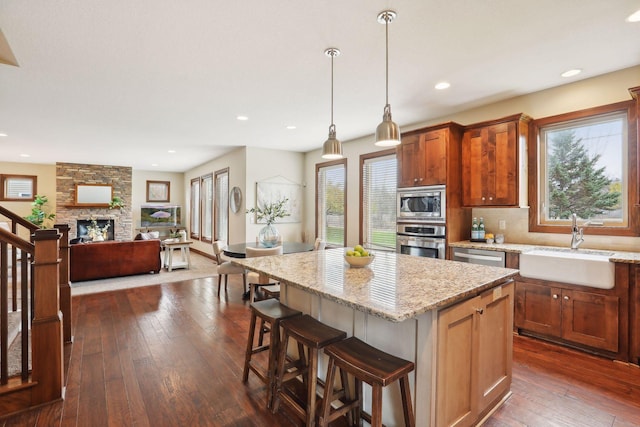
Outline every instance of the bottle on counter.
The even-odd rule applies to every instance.
[[[477,217],[473,217],[471,232],[471,239],[474,240],[480,238],[478,237],[479,233],[479,225],[477,219]]]
[[[485,239],[485,228],[484,221],[482,217],[481,216],[479,221],[478,228],[478,239]]]

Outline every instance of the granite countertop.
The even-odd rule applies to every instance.
[[[231,260],[233,264],[241,265],[250,270],[265,274],[284,283],[390,321],[398,322],[415,317],[428,311],[445,307],[503,283],[517,274],[518,270],[493,267],[384,252],[375,252],[375,260],[366,268],[352,268],[343,259],[345,248],[328,250],[275,256]]]
[[[571,249],[564,247],[558,247],[541,245],[523,244],[505,243],[501,244],[493,243],[490,244],[486,243],[466,241],[462,241],[449,244],[452,247],[477,249],[518,253],[524,253],[536,249],[543,248],[547,249],[564,250],[570,251]],[[612,254],[609,259],[610,262],[640,264],[640,252],[613,251],[598,249],[591,249],[581,248],[576,251],[582,251],[611,252]]]

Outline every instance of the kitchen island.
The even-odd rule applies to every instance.
[[[518,270],[491,267],[381,252],[377,252],[373,263],[365,268],[351,268],[343,259],[344,249],[327,250],[278,256],[232,260],[233,263],[281,281],[281,301],[291,307],[307,313],[329,325],[343,330],[384,351],[414,362],[417,368],[410,379],[417,426],[457,425],[473,425],[508,395],[511,381],[511,368],[513,305],[512,278]],[[384,390],[383,421],[387,426],[402,425],[400,392],[394,386]],[[370,389],[365,385],[365,410],[370,411]],[[320,373],[324,374],[324,364],[320,365]]]

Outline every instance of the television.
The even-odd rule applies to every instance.
[[[164,226],[168,227],[181,225],[181,207],[174,205],[143,205],[141,208],[141,227]]]

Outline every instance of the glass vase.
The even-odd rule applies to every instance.
[[[275,226],[268,224],[262,228],[259,232],[258,237],[260,243],[265,247],[270,248],[276,246],[278,243],[279,237],[279,233]]]

